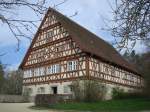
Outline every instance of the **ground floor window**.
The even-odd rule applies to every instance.
[[[64,93],[69,93],[69,87],[68,86],[64,86]]]
[[[44,87],[40,87],[37,89],[37,93],[40,94],[44,94],[45,92],[45,88]]]
[[[33,89],[32,88],[24,87],[23,92],[24,95],[31,95],[33,93]]]
[[[73,90],[72,85],[65,85],[64,88],[64,93],[70,94]]]
[[[33,91],[32,88],[28,88],[28,93],[31,94],[32,94]]]

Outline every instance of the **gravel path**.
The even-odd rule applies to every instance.
[[[29,107],[33,106],[35,104],[31,103],[0,103],[0,112],[67,112],[65,111],[61,111],[47,110],[38,110],[30,109]],[[140,112],[150,112],[150,111],[137,111]],[[74,111],[66,111],[69,112],[76,112]]]
[[[29,108],[29,107],[35,105],[32,103],[0,103],[0,112],[55,112],[57,111],[53,111],[51,110],[52,111],[46,110],[34,110]]]
[[[29,107],[34,106],[34,103],[0,103],[0,112],[78,112],[76,111],[62,111],[58,110],[60,111],[56,110],[38,110],[32,109]]]

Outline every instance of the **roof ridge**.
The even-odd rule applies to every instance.
[[[62,16],[63,16],[75,24],[81,27],[83,28],[81,29],[87,30],[85,31],[89,32],[99,39],[103,41],[112,47],[112,45],[108,42],[96,34],[86,28],[78,23],[74,21],[68,17],[64,15],[55,9],[54,9],[50,7],[49,6],[49,10],[52,10],[58,13]]]

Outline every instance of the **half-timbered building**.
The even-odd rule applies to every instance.
[[[97,80],[101,81],[107,85],[111,88],[116,87],[120,87],[128,91],[129,90],[140,88],[143,86],[143,80],[141,76],[138,72],[136,68],[125,60],[122,57],[111,45],[103,40],[99,37],[89,31],[71,20],[57,11],[53,9],[49,8],[30,46],[20,66],[24,73],[23,80],[23,91],[28,88],[31,96],[35,96],[37,94],[71,94],[71,82],[78,79]]]

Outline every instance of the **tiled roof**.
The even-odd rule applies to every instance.
[[[134,73],[139,74],[135,66],[126,61],[115,49],[115,48],[105,41],[99,37],[89,31],[73,21],[67,17],[57,11],[53,9],[49,8],[49,11],[53,11],[52,12],[60,22],[65,29],[69,32],[72,38],[79,46],[83,51],[88,53],[94,56],[96,56],[109,63],[120,67]]]

